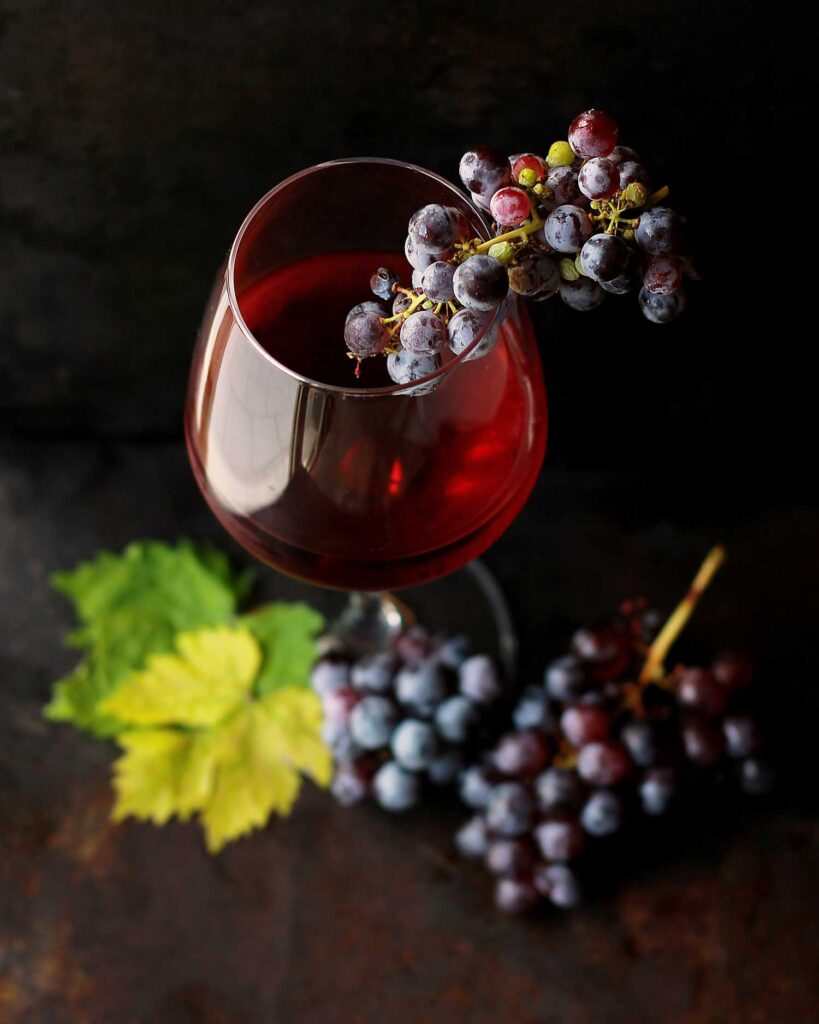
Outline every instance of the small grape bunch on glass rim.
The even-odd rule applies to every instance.
[[[411,217],[404,252],[413,269],[411,287],[402,286],[393,271],[379,267],[370,282],[377,301],[363,302],[348,313],[344,339],[359,372],[361,359],[386,354],[388,373],[397,384],[408,384],[437,372],[447,345],[458,356],[485,332],[466,358],[481,358],[493,349],[498,335],[487,326],[510,289],[528,300],[541,301],[558,294],[571,309],[587,312],[599,306],[608,294],[622,295],[639,288],[638,303],[649,322],[666,323],[675,319],[684,309],[683,282],[686,276],[696,278],[683,218],[662,204],[669,192],[666,186],[651,194],[651,176],[634,150],[618,143],[618,127],[609,115],[594,108],[575,117],[564,140],[553,141],[544,157],[530,152],[509,156],[489,146],[480,146],[462,155],[458,172],[475,206],[492,217],[494,239],[468,238],[468,223],[460,210],[435,204],[425,206]],[[410,390],[415,395],[432,390],[438,383],[434,379]]]
[[[683,282],[686,275],[696,277],[682,218],[662,203],[668,194],[666,186],[651,194],[651,175],[634,150],[618,143],[618,127],[611,117],[602,111],[593,109],[576,116],[569,127],[566,140],[553,141],[545,156],[527,152],[509,157],[486,146],[464,154],[459,173],[476,206],[492,216],[498,230],[514,251],[510,255],[510,286],[527,297],[548,297],[558,291],[565,303],[579,312],[595,309],[608,294],[620,295],[639,288],[639,304],[648,321],[665,324],[676,318],[684,308]],[[516,265],[528,269],[534,253],[550,253],[558,275],[556,288],[533,296],[524,288],[516,287]],[[524,200],[530,204],[536,215],[523,222]]]
[[[457,357],[471,348],[465,359],[476,359],[487,355],[497,343],[496,331],[487,331],[497,309],[509,291],[508,274],[503,264],[487,251],[492,244],[475,245],[469,238],[469,224],[459,209],[430,203],[414,213],[409,222],[404,255],[413,268],[412,287],[402,286],[397,276],[386,267],[377,268],[369,284],[376,298],[352,308],[347,317],[344,334],[350,356],[357,361],[357,374],[363,359],[386,354],[389,377],[399,385],[411,384],[435,373],[443,364],[442,355],[447,348]],[[437,382],[432,380],[411,389],[410,394],[423,394],[434,389]]]

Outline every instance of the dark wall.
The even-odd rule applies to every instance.
[[[578,111],[595,104],[616,114],[624,141],[636,147],[698,227],[709,273],[681,323],[663,329],[643,322],[633,299],[610,301],[586,318],[553,301],[535,310],[553,408],[552,460],[571,466],[639,467],[678,472],[685,487],[702,480],[740,498],[761,484],[779,491],[802,490],[810,479],[795,458],[811,421],[812,387],[803,372],[804,353],[787,320],[803,292],[783,288],[783,279],[803,272],[787,232],[797,228],[800,216],[787,177],[811,112],[813,67],[807,37],[780,7],[766,19],[754,3],[502,3],[232,2],[169,0],[4,0],[0,5],[0,195],[4,225],[0,245],[0,431],[27,435],[178,435],[188,356],[212,275],[244,214],[260,194],[291,171],[325,159],[361,153],[405,158],[455,178],[460,152],[478,140],[514,149],[544,149]]]

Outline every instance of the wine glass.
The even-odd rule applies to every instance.
[[[396,385],[387,376],[383,357],[365,360],[360,380],[343,344],[344,314],[357,303],[369,299],[369,276],[380,264],[392,268],[407,282],[412,272],[401,251],[410,214],[429,202],[459,208],[475,237],[491,238],[487,224],[459,190],[433,172],[392,160],[354,159],[328,162],[300,172],[273,188],[251,210],[238,232],[210,300],[195,349],[185,416],[188,453],[198,483],[214,514],[232,536],[262,562],[304,582],[355,592],[339,628],[353,639],[381,641],[401,625],[405,608],[384,593],[445,577],[477,557],[502,534],[521,509],[537,478],[545,451],[547,418],[543,376],[531,323],[519,298],[512,292],[474,344],[459,356],[448,353],[440,370],[418,384]],[[472,572],[492,604],[502,632],[509,632],[508,617],[488,573],[480,566]]]

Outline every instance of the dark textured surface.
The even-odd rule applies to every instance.
[[[595,900],[575,913],[521,923],[495,914],[485,873],[450,860],[448,842],[461,813],[444,805],[396,821],[372,809],[340,810],[326,794],[310,790],[291,817],[209,859],[194,826],[109,825],[108,765],[114,749],[39,719],[50,681],[73,663],[58,637],[71,623],[69,609],[47,586],[46,573],[139,536],[219,536],[192,481],[178,445],[107,446],[35,443],[0,448],[0,598],[4,627],[0,697],[0,1021],[4,1024],[410,1024],[636,1024],[812,1024],[819,1004],[819,932],[814,912],[819,900],[819,827],[807,753],[815,747],[819,657],[811,636],[819,613],[814,577],[819,541],[819,514],[805,506],[765,505],[742,514],[682,505],[669,515],[671,484],[659,478],[577,475],[547,470],[527,509],[487,559],[513,598],[530,670],[558,648],[572,622],[612,608],[624,595],[643,592],[665,606],[675,600],[709,542],[722,535],[731,557],[690,628],[690,643],[742,642],[761,655],[787,773],[796,769],[796,788],[761,806],[721,798],[695,816],[650,829],[617,848]],[[292,585],[269,573],[270,593],[290,595]]]
[[[792,201],[785,179],[810,162],[807,130],[816,80],[809,35],[785,6],[769,17],[744,0],[666,5],[637,0],[620,4],[553,0],[543,9],[520,9],[492,0],[470,4],[410,3],[192,0],[135,2],[0,0],[0,200],[4,225],[0,247],[0,428],[38,436],[180,434],[179,407],[192,340],[214,272],[245,213],[263,192],[294,170],[345,154],[388,156],[418,162],[454,179],[463,149],[484,140],[513,149],[544,149],[578,111],[594,103],[617,115],[623,139],[636,147],[698,226],[710,274],[679,328],[644,323],[633,299],[607,301],[602,311],[583,317],[553,301],[536,310],[556,413],[551,458],[572,466],[635,468],[660,459],[714,476],[728,467],[740,486],[807,489],[793,443],[812,424],[810,379],[793,371],[804,357],[792,322],[802,293],[788,289],[790,309],[776,283],[803,272],[787,254],[796,240],[775,228],[777,204]]]
[[[791,319],[809,306],[796,237],[800,196],[785,182],[808,163],[816,64],[800,15],[747,3],[551,2],[545,5],[325,2],[0,0],[0,643],[0,1024],[814,1024],[819,1004],[819,836],[815,790],[819,525],[810,447],[815,385],[805,366],[804,328]],[[723,801],[647,834],[637,854],[619,846],[595,900],[573,915],[517,923],[495,915],[485,874],[449,860],[447,843],[460,813],[444,805],[396,822],[370,810],[341,811],[323,794],[309,790],[293,816],[209,859],[194,827],[110,826],[110,747],[40,720],[51,681],[72,665],[59,635],[71,625],[69,610],[47,587],[47,572],[142,536],[222,538],[194,487],[178,438],[191,343],[213,275],[246,211],[266,188],[301,167],[330,158],[368,154],[410,160],[454,178],[460,152],[478,141],[541,151],[586,106],[605,106],[698,226],[709,274],[681,323],[664,330],[642,322],[633,300],[613,301],[585,318],[554,302],[534,309],[553,409],[548,466],[528,508],[487,559],[510,594],[524,643],[524,669],[534,676],[574,625],[641,591],[665,606],[674,601],[709,544],[723,538],[731,557],[689,631],[691,644],[741,643],[757,653],[765,671],[769,720],[787,781],[783,796],[760,807]],[[270,575],[270,592],[291,595],[291,584]]]

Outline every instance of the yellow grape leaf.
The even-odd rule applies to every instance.
[[[197,735],[173,729],[142,729],[125,732],[117,738],[126,751],[114,764],[114,788],[117,795],[112,817],[115,822],[131,816],[161,825],[177,814],[184,820],[202,804],[210,789],[210,782],[203,770],[206,766],[191,753]]]
[[[125,750],[114,766],[114,786],[117,799],[112,817],[118,821],[130,815],[160,825],[176,814],[182,821],[199,812],[209,851],[217,852],[228,842],[264,825],[272,813],[289,814],[301,787],[300,771],[309,774],[319,785],[328,786],[331,775],[331,755],[321,739],[321,705],[315,694],[299,687],[284,687],[257,701],[247,701],[222,721],[206,729],[131,729],[116,737]]]
[[[320,738],[321,708],[316,694],[296,687],[284,687],[241,709],[226,727],[230,735],[215,781],[213,791],[201,814],[209,852],[217,852],[228,842],[266,823],[271,813],[289,814],[300,789],[300,770],[310,774],[318,784],[326,786],[330,781],[332,766],[330,753]]]
[[[214,725],[235,709],[250,691],[259,671],[262,655],[259,644],[247,630],[222,625],[179,635],[176,639],[177,654],[159,654],[148,658],[147,667],[128,676],[113,694],[99,704],[100,711],[130,725],[153,726],[178,724],[197,727]]]

